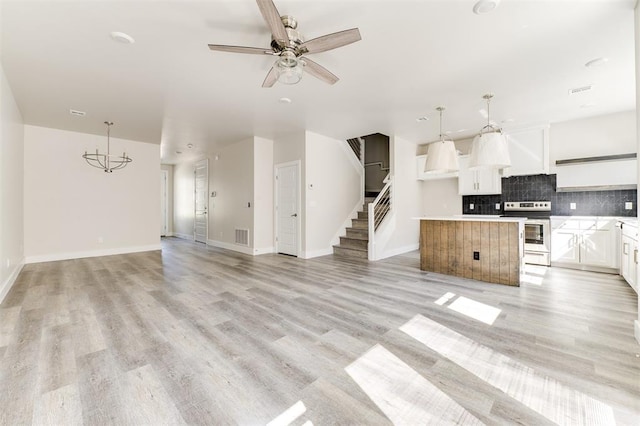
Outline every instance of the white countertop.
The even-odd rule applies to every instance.
[[[502,222],[510,223],[517,222],[523,222],[528,219],[525,217],[503,217],[495,215],[457,215],[453,216],[431,217],[417,217],[413,219],[420,220],[429,220],[452,221],[479,221]]]
[[[637,228],[638,226],[638,219],[633,217],[620,217],[616,219],[620,222],[626,225],[632,226]]]

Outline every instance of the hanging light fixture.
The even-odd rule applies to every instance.
[[[102,169],[107,173],[110,173],[114,170],[123,168],[133,160],[124,152],[121,156],[110,154],[110,127],[115,123],[107,121],[103,123],[107,125],[107,150],[106,154],[100,154],[97,148],[95,153],[85,153],[82,157],[86,160],[88,164],[94,167]]]
[[[303,63],[298,59],[293,51],[285,50],[280,56],[274,65],[276,71],[277,79],[280,83],[291,85],[296,84],[302,79],[303,69]]]
[[[506,139],[500,128],[492,124],[490,120],[490,101],[494,95],[487,94],[482,97],[487,101],[487,125],[481,129],[480,134],[475,137],[472,143],[469,164],[469,168],[485,168],[502,169],[511,165],[510,157]]]
[[[458,155],[453,141],[449,140],[445,141],[443,136],[442,127],[442,114],[445,109],[442,105],[436,108],[440,115],[440,141],[429,144],[427,155],[427,160],[425,166],[425,173],[447,173],[454,172],[459,170]]]

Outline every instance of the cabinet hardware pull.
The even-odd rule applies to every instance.
[[[637,264],[638,264],[638,260],[637,257],[638,253],[638,249],[636,248],[634,251],[634,263]]]
[[[629,247],[629,243],[624,243],[623,246],[623,254],[628,255],[629,253],[628,251]]]

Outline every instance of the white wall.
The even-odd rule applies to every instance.
[[[274,170],[273,166],[274,148],[274,142],[265,138],[254,137],[254,154],[253,158],[254,166],[253,200],[253,210],[254,214],[253,223],[253,254],[269,253],[273,252],[274,248]]]
[[[167,213],[168,218],[167,219],[168,223],[167,236],[173,236],[173,228],[174,206],[174,166],[162,164],[160,169],[167,171],[167,176],[168,180],[167,187],[167,202],[168,206]]]
[[[636,3],[634,18],[635,34],[635,63],[636,85],[636,106],[640,106],[640,4]],[[640,139],[637,137],[640,136],[640,109],[636,108],[635,114],[636,124],[635,146],[636,152],[640,152]],[[640,343],[640,292],[638,295],[638,319],[634,323],[634,332],[636,340]],[[639,267],[636,278],[636,282],[640,282],[640,269]],[[638,169],[638,188],[640,188],[640,166]]]
[[[340,235],[345,235],[345,227],[350,225],[350,218],[355,217],[357,212],[362,207],[362,168],[344,140],[338,140],[310,132],[306,132],[305,151],[305,203],[306,207],[305,238],[304,252],[303,257],[307,258],[329,254],[333,252],[333,245],[338,244]]]
[[[556,173],[555,161],[557,160],[607,155],[633,153],[637,151],[636,111],[626,111],[611,114],[551,124],[549,132],[550,173]]]
[[[24,184],[25,188],[24,205],[24,244],[27,263],[160,249],[159,241],[160,215],[159,207],[159,196],[160,145],[111,138],[111,147],[114,152],[126,151],[133,159],[132,163],[123,169],[108,173],[89,166],[81,156],[86,150],[91,151],[98,147],[103,152],[106,148],[106,136],[92,135],[33,126],[25,126],[24,139],[25,157]]]
[[[194,240],[194,209],[195,197],[194,192],[195,190],[194,163],[183,163],[174,165],[173,190],[173,197],[174,201],[173,212],[173,235],[182,238]]]
[[[24,128],[22,117],[2,68],[0,66],[0,263],[0,303],[6,295],[13,284],[24,263],[23,235],[24,231],[23,206],[24,184],[24,152],[23,148]]]
[[[229,248],[251,253],[250,247],[235,245],[235,229],[249,229],[249,245],[253,246],[254,231],[253,214],[254,210],[253,199],[254,172],[253,167],[254,159],[254,138],[250,138],[225,147],[217,153],[218,159],[210,162],[209,174],[210,178],[209,192],[216,191],[216,197],[210,199],[209,230],[209,244],[224,248]]]
[[[420,216],[443,216],[458,215],[462,214],[462,196],[458,194],[458,178],[446,178],[448,179],[428,180],[421,182],[422,190],[422,212]]]

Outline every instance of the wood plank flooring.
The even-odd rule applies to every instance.
[[[29,424],[99,425],[110,424],[315,424],[573,424],[640,424],[640,347],[633,337],[633,320],[637,318],[637,299],[632,289],[618,276],[555,268],[527,267],[527,276],[519,289],[421,271],[418,252],[377,262],[328,256],[306,260],[271,254],[253,257],[172,238],[163,240],[163,251],[26,265],[0,309],[0,425]]]

